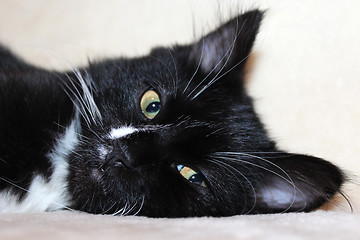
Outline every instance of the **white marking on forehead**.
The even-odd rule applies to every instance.
[[[125,126],[127,127],[113,128],[111,131],[109,135],[109,138],[112,139],[116,139],[124,137],[131,134],[139,131],[139,130],[135,128],[130,126]]]

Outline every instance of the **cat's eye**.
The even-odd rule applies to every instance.
[[[177,169],[182,176],[183,177],[190,182],[194,184],[196,184],[203,187],[207,187],[207,186],[202,175],[189,167],[182,165],[177,165]]]
[[[152,119],[159,113],[161,106],[160,102],[160,98],[158,94],[153,90],[148,90],[148,91],[144,93],[141,99],[140,104],[141,109],[146,118],[151,119]]]

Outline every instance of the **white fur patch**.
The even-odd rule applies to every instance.
[[[109,135],[109,138],[114,140],[120,138],[121,138],[134,133],[139,131],[139,130],[133,127],[129,126],[117,128],[112,129]]]
[[[80,128],[79,121],[74,120],[63,135],[59,138],[52,152],[47,155],[52,164],[53,169],[53,173],[49,180],[44,179],[41,175],[34,176],[34,177],[26,196],[22,201],[18,201],[18,197],[8,190],[0,191],[0,212],[35,212],[52,211],[64,208],[69,205],[69,196],[67,192],[67,184],[68,166],[67,157],[75,148],[79,141],[78,136],[78,132]]]
[[[102,145],[101,144],[98,148],[99,155],[100,159],[104,160],[105,159],[107,154],[108,154],[109,150]]]

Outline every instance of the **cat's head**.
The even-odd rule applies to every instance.
[[[252,104],[243,87],[244,66],[251,51],[263,14],[255,9],[227,22],[214,31],[192,44],[170,48],[156,48],[148,56],[131,59],[114,59],[92,64],[77,76],[93,82],[97,86],[83,96],[84,100],[80,103],[82,123],[81,143],[70,159],[69,190],[73,198],[73,207],[84,211],[108,214],[137,214],[156,217],[210,216],[225,216],[237,214],[311,210],[321,205],[338,190],[343,180],[341,173],[335,166],[316,158],[279,152],[268,138],[253,109]]]

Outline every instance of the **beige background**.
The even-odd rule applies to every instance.
[[[310,0],[234,1],[192,0],[124,0],[120,1],[70,0],[0,0],[0,42],[8,46],[31,63],[48,68],[57,69],[66,69],[76,65],[85,65],[88,60],[122,55],[131,56],[146,54],[152,46],[188,42],[217,26],[220,21],[242,10],[256,6],[268,10],[256,43],[249,68],[248,83],[249,92],[255,99],[256,109],[271,135],[282,149],[290,151],[309,154],[324,158],[336,164],[345,170],[353,181],[344,188],[345,193],[349,195],[356,214],[349,214],[349,207],[341,197],[336,198],[329,208],[337,212],[320,212],[309,214],[299,214],[229,218],[210,220],[209,227],[203,226],[204,219],[194,219],[179,221],[170,221],[166,226],[171,230],[165,231],[164,236],[171,236],[173,229],[181,228],[188,229],[188,220],[204,232],[200,236],[208,237],[205,232],[211,233],[215,227],[228,222],[234,237],[249,238],[256,236],[246,233],[266,221],[269,225],[260,233],[262,239],[269,239],[273,236],[289,236],[284,233],[285,229],[269,230],[280,224],[289,223],[289,234],[294,233],[293,239],[309,236],[309,231],[314,233],[314,238],[325,237],[329,239],[337,235],[325,230],[324,226],[330,227],[334,231],[359,235],[359,230],[348,222],[360,224],[360,187],[354,183],[359,183],[360,165],[360,63],[360,1]],[[10,237],[14,229],[3,223],[9,222],[20,229],[20,235],[28,233],[27,223],[35,221],[40,224],[30,225],[42,229],[41,236],[46,236],[47,231],[41,227],[45,221],[54,226],[66,218],[74,222],[74,229],[68,226],[63,229],[72,232],[82,231],[87,225],[80,225],[76,229],[77,214],[55,214],[25,215],[0,215],[0,233]],[[130,224],[135,233],[146,227],[153,228],[153,221],[140,218],[131,219],[139,224],[139,229]],[[82,223],[89,221],[109,223],[110,219],[103,220],[99,217],[81,215]],[[112,229],[117,234],[133,234],[130,230]],[[116,226],[124,224],[126,218],[122,223],[114,222],[107,226]],[[295,225],[304,221],[309,221],[300,228]],[[245,232],[236,227],[235,223],[246,228]],[[329,218],[339,219],[339,224],[330,221]],[[25,224],[18,219],[24,218]]]

